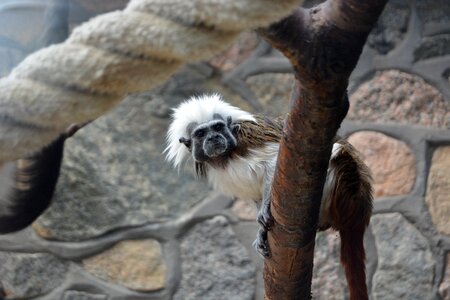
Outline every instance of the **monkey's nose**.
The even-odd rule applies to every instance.
[[[221,146],[225,145],[225,140],[219,135],[215,135],[213,136],[208,139],[209,143],[210,143],[215,146]]]
[[[226,151],[227,147],[227,144],[225,140],[219,136],[220,137],[212,137],[208,139],[206,144],[205,146],[205,150],[206,154],[210,157],[215,157],[222,154]]]

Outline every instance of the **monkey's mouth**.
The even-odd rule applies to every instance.
[[[212,157],[211,158],[219,156],[225,153],[227,150],[228,149],[226,140],[222,139],[218,139],[220,140],[217,140],[206,143],[205,148],[204,146],[205,153],[208,157]]]

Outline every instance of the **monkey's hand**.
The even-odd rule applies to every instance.
[[[258,231],[256,239],[253,243],[254,248],[265,258],[270,257],[270,250],[268,245],[267,236],[268,232],[273,224],[273,216],[271,215],[270,208],[271,197],[270,192],[265,194],[259,211],[256,218],[257,222],[262,226]]]
[[[255,240],[252,245],[260,255],[264,258],[269,258],[270,256],[270,250],[268,244],[267,237],[268,231],[263,228],[260,228],[257,233],[257,236]]]
[[[256,219],[259,224],[265,229],[268,231],[270,230],[272,225],[273,225],[273,218],[271,214],[270,207],[270,199],[265,199],[267,200],[264,200],[258,213]]]

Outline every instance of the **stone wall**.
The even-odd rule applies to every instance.
[[[7,299],[75,300],[134,299],[194,299],[229,300],[262,299],[262,261],[250,246],[258,227],[254,221],[256,208],[242,199],[233,200],[214,193],[188,173],[177,174],[163,159],[164,137],[169,121],[170,108],[191,95],[206,92],[220,92],[230,102],[243,108],[276,116],[286,111],[293,78],[288,62],[252,33],[245,33],[230,49],[209,61],[186,66],[165,85],[156,90],[129,97],[111,113],[88,125],[67,142],[64,162],[53,205],[32,227],[15,234],[0,236],[0,289]],[[368,282],[372,299],[450,299],[450,3],[446,0],[391,0],[369,39],[350,84],[351,109],[341,131],[362,153],[374,174],[376,198],[373,218],[366,237]],[[44,0],[0,0],[0,42],[0,76],[4,75],[28,53],[39,46],[38,38],[43,31]],[[348,293],[339,260],[339,238],[335,232],[324,232],[317,235],[313,287],[315,299],[347,299]],[[71,27],[98,13],[121,7],[127,1],[71,0],[68,21]]]

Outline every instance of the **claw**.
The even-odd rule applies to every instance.
[[[271,231],[270,230],[273,224],[273,217],[271,214],[270,210],[270,206],[266,205],[263,205],[259,211],[256,219],[259,224],[267,231]]]
[[[269,258],[270,256],[270,249],[268,245],[267,235],[267,231],[262,228],[261,227],[258,231],[257,236],[255,240],[252,245],[260,255],[264,258]]]

